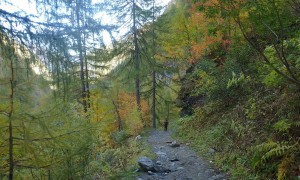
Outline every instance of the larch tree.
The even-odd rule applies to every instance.
[[[11,179],[20,178],[37,178],[35,173],[39,173],[41,177],[59,177],[59,171],[65,173],[65,177],[75,179],[79,173],[81,177],[85,176],[84,170],[90,156],[89,154],[83,155],[82,149],[90,150],[90,143],[83,143],[79,146],[80,139],[89,138],[91,133],[89,124],[77,120],[81,117],[77,114],[74,118],[74,108],[65,108],[63,103],[59,100],[53,105],[49,99],[44,99],[47,103],[40,101],[44,94],[48,95],[57,90],[51,90],[46,79],[48,75],[42,76],[33,75],[32,67],[35,62],[38,62],[52,73],[53,88],[60,89],[62,83],[65,95],[65,92],[71,77],[76,70],[73,66],[75,63],[70,57],[71,44],[76,29],[71,26],[60,21],[53,21],[43,22],[36,20],[34,15],[30,15],[23,11],[17,12],[12,12],[0,8],[0,62],[1,71],[0,76],[1,92],[0,96],[1,100],[0,107],[0,127],[3,131],[1,133],[0,143],[1,149],[0,153],[1,159],[0,177]],[[41,11],[54,15],[50,18],[59,19],[56,11],[65,11],[58,8],[60,1],[56,1],[51,4],[49,1],[36,1],[37,5]],[[69,163],[67,166],[62,166],[56,169],[58,161]],[[77,140],[75,148],[74,137],[79,131],[81,138]],[[40,86],[46,89],[44,93],[40,94],[41,90]],[[9,1],[2,1],[0,4],[9,4]],[[88,133],[82,132],[83,128]],[[73,163],[75,162],[82,162],[81,164]],[[100,29],[98,25],[95,29]],[[36,80],[41,78],[41,82]],[[51,172],[55,169],[54,173]]]
[[[124,44],[128,48],[122,48],[121,52],[122,56],[126,56],[131,58],[132,65],[133,65],[135,70],[134,72],[136,101],[138,109],[142,108],[141,107],[141,63],[142,59],[141,52],[141,46],[143,42],[141,40],[143,35],[142,30],[145,24],[150,23],[152,18],[151,5],[152,0],[141,1],[139,0],[132,0],[128,1],[124,0],[120,0],[112,2],[111,10],[117,13],[117,19],[119,20],[120,28],[125,28],[127,32],[122,37]]]

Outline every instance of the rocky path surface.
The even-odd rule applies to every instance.
[[[149,169],[144,169],[145,172],[141,172],[139,176],[135,179],[140,180],[219,180],[228,179],[224,173],[220,173],[211,168],[207,162],[203,159],[197,156],[195,152],[186,146],[178,143],[170,137],[170,132],[158,131],[152,131],[147,141],[151,145],[154,152],[157,156],[157,159],[151,161]],[[140,159],[140,161],[145,161],[145,157]],[[152,161],[154,163],[151,165]]]

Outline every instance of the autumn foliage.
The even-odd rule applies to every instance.
[[[117,100],[119,108],[121,118],[124,122],[125,128],[128,128],[129,134],[134,135],[136,135],[140,133],[144,125],[145,126],[150,126],[151,122],[149,111],[149,108],[147,104],[143,99],[141,102],[141,110],[140,112],[138,111],[135,99],[135,95],[136,94],[123,92],[118,95],[118,100]]]
[[[115,143],[112,136],[113,133],[119,131],[119,124],[117,114],[110,97],[105,95],[99,91],[91,91],[91,104],[90,115],[91,121],[100,125],[99,136],[104,143],[109,146],[114,146]],[[151,118],[150,117],[148,104],[143,100],[141,102],[141,111],[138,111],[135,99],[135,94],[132,93],[120,92],[116,98],[116,104],[122,121],[123,129],[128,135],[133,136],[140,134],[144,126],[150,126],[151,122]]]

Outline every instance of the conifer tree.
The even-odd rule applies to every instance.
[[[141,40],[143,37],[142,30],[144,27],[144,25],[151,22],[151,4],[152,0],[141,1],[137,0],[125,1],[127,0],[119,0],[111,3],[111,10],[118,13],[117,17],[120,22],[120,27],[130,29],[124,34],[123,41],[125,46],[129,47],[129,49],[123,49],[122,52],[124,56],[131,57],[132,64],[134,65],[135,73],[134,71],[135,87],[136,101],[138,109],[142,108],[141,107],[141,81],[141,63],[142,59],[141,52],[141,46],[143,42]]]

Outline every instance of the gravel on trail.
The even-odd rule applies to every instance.
[[[218,180],[229,179],[225,173],[221,173],[217,171],[211,167],[209,162],[207,162],[196,154],[195,152],[185,145],[179,143],[172,139],[169,131],[152,131],[148,137],[147,141],[152,148],[153,152],[158,156],[154,161],[158,170],[155,172],[150,171],[146,172],[140,172],[140,173],[136,180]]]

